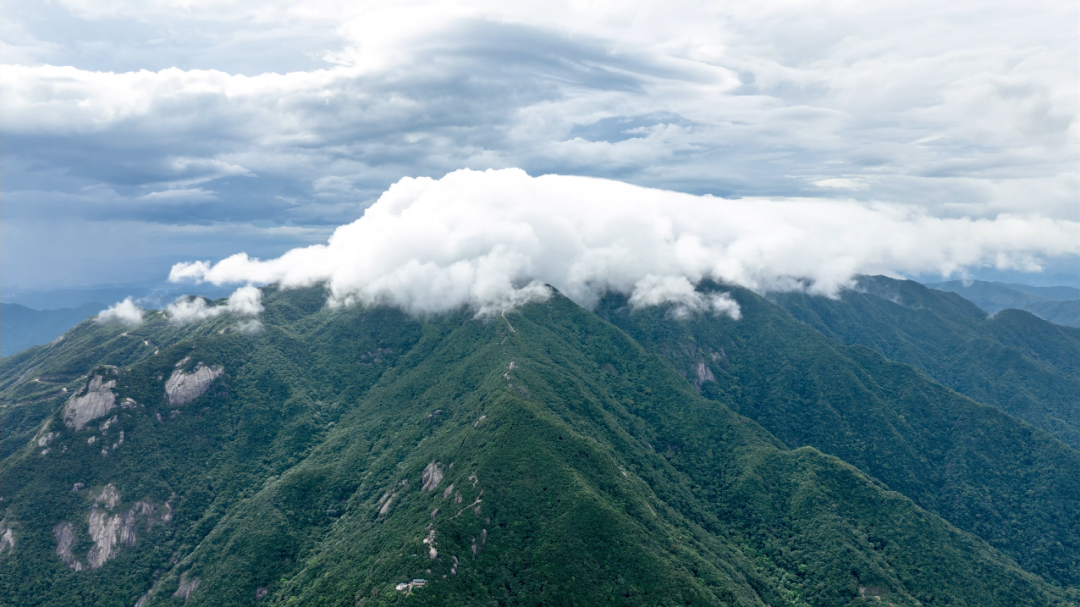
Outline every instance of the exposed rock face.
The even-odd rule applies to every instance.
[[[133,548],[136,544],[135,527],[136,513],[137,505],[122,516],[119,534],[119,540],[120,544]]]
[[[717,381],[711,370],[703,361],[699,361],[696,366],[695,370],[696,374],[696,380],[694,383],[698,390],[700,390],[703,384],[707,381]]]
[[[143,501],[136,502],[127,512],[113,514],[111,511],[120,503],[120,494],[114,485],[108,484],[94,497],[88,520],[88,533],[94,544],[87,554],[86,565],[91,570],[100,568],[110,559],[115,558],[121,546],[136,547],[136,527],[140,516],[144,517],[148,531],[158,522],[168,523],[172,518],[171,506],[166,501],[162,515],[157,517],[158,506],[152,503]],[[71,552],[76,539],[74,526],[68,522],[62,522],[53,528],[57,544],[57,553],[66,564],[77,571],[83,570],[85,565]]]
[[[175,597],[181,597],[186,602],[192,593],[197,589],[201,582],[201,580],[197,575],[190,580],[187,579],[187,571],[181,577],[180,585],[177,591],[172,595]]]
[[[110,483],[105,486],[100,494],[94,498],[95,504],[103,504],[108,510],[114,508],[120,499],[120,495],[115,486]]]
[[[44,434],[38,437],[37,443],[39,447],[47,447],[56,436],[56,432],[49,432],[46,434]]]
[[[86,392],[80,396],[74,394],[69,400],[64,411],[64,423],[79,432],[88,422],[106,416],[115,406],[115,394],[111,391],[116,385],[115,379],[104,383],[102,375],[95,375],[88,384]]]
[[[0,556],[2,556],[6,553],[9,554],[13,552],[15,547],[15,540],[13,531],[4,521],[0,521]]]
[[[384,516],[389,510],[394,498],[396,495],[396,493],[387,492],[380,500],[378,505],[381,505],[379,512],[379,516]]]
[[[444,473],[440,465],[436,462],[432,462],[423,470],[422,481],[422,491],[430,491],[435,489],[444,477]]]
[[[88,530],[94,545],[88,553],[87,560],[90,569],[97,569],[110,559],[116,556],[118,545],[118,535],[123,525],[122,517],[118,515],[109,516],[108,511],[113,509],[118,503],[121,496],[114,485],[108,484],[102,490],[101,494],[95,497],[90,513]],[[130,533],[133,544],[134,535],[133,527]]]
[[[176,407],[186,405],[205,393],[215,379],[223,374],[224,370],[221,366],[208,367],[201,362],[188,374],[177,368],[165,383],[165,391],[169,406]]]
[[[68,522],[61,522],[54,527],[53,531],[57,546],[56,552],[64,563],[76,571],[81,571],[83,567],[82,563],[77,560],[71,551],[75,540],[74,529],[72,524]]]
[[[109,516],[106,511],[97,509],[96,504],[89,515],[89,533],[94,544],[86,556],[90,569],[100,568],[105,562],[116,555],[117,543],[117,536],[121,526],[121,517],[117,515]]]
[[[429,527],[428,536],[422,542],[429,545],[428,555],[430,559],[435,560],[438,556],[438,552],[435,543],[435,532],[433,528]]]

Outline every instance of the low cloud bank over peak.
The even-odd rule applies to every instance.
[[[938,218],[915,206],[838,200],[744,198],[735,200],[650,189],[605,179],[554,175],[531,177],[520,169],[452,172],[441,179],[405,178],[393,185],[357,221],[337,228],[327,243],[294,249],[276,259],[258,260],[240,252],[215,264],[201,261],[175,264],[169,280],[214,283],[278,283],[285,288],[326,283],[332,305],[355,303],[395,305],[415,314],[434,313],[469,306],[484,314],[548,296],[548,283],[579,303],[591,307],[605,291],[628,293],[634,306],[671,303],[684,312],[707,310],[738,316],[731,300],[704,300],[691,287],[706,278],[763,292],[796,289],[832,296],[847,285],[857,273],[963,275],[965,268],[980,266],[1037,271],[1042,257],[1080,253],[1080,223],[1068,220],[1003,214],[992,219]]]

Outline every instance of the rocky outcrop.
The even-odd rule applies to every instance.
[[[112,390],[116,385],[116,380],[104,381],[102,375],[95,375],[88,384],[85,392],[81,395],[74,395],[69,399],[64,412],[64,423],[70,428],[79,431],[89,422],[107,415],[115,406],[115,395]]]
[[[201,582],[201,579],[197,576],[195,576],[189,580],[187,578],[187,571],[181,575],[180,586],[173,596],[183,598],[185,602],[186,602],[193,592],[197,589]]]
[[[390,508],[396,493],[387,492],[379,501],[376,506],[380,508],[378,512],[379,516],[385,516]]]
[[[122,517],[118,514],[110,516],[109,512],[117,505],[121,496],[114,485],[109,484],[104,487],[99,495],[94,498],[94,502],[89,516],[88,527],[89,534],[94,543],[87,555],[87,561],[90,569],[97,569],[110,559],[116,556],[118,545],[118,536],[123,526]],[[132,529],[130,533],[133,545],[134,534]]]
[[[429,558],[433,560],[438,557],[438,553],[435,542],[435,531],[433,527],[429,526],[428,529],[428,535],[423,541],[423,543],[428,545],[428,552]]]
[[[165,384],[165,391],[169,407],[177,407],[186,405],[205,393],[215,379],[224,373],[223,367],[219,366],[209,367],[200,362],[190,373],[178,369],[173,372]]]
[[[422,476],[422,491],[431,491],[436,488],[444,477],[444,473],[441,466],[438,463],[433,461],[424,470]]]
[[[0,557],[14,552],[15,544],[15,539],[13,530],[7,524],[5,521],[0,521]]]
[[[57,543],[56,552],[67,565],[78,572],[86,568],[91,570],[100,568],[109,560],[116,557],[121,546],[132,548],[137,544],[136,531],[139,521],[144,519],[147,532],[158,522],[169,523],[172,519],[172,509],[167,501],[164,506],[162,515],[158,516],[158,506],[150,502],[138,501],[126,512],[112,512],[120,502],[120,494],[114,485],[108,484],[93,499],[88,519],[88,533],[93,543],[86,557],[86,566],[71,552],[76,540],[74,526],[68,522],[61,522],[52,529]]]
[[[101,504],[110,510],[116,506],[120,499],[120,494],[114,485],[110,483],[105,486],[99,495],[94,498],[95,505]]]
[[[716,379],[710,368],[703,361],[699,361],[695,368],[696,379],[694,382],[695,387],[700,390],[703,384],[708,381],[716,382]]]
[[[53,527],[53,532],[56,542],[56,552],[65,564],[76,571],[81,571],[83,566],[74,555],[72,551],[75,539],[74,526],[68,522],[62,522]]]
[[[121,517],[117,515],[109,516],[108,511],[97,509],[96,504],[89,515],[89,533],[94,543],[87,555],[88,564],[90,569],[100,568],[104,563],[115,556],[117,551],[117,537],[121,527]]]

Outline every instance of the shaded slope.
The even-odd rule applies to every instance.
[[[1068,587],[1077,587],[1080,561],[1080,526],[1074,514],[1080,510],[1080,459],[1074,451],[1038,429],[945,388],[909,366],[888,361],[868,348],[839,345],[753,293],[735,288],[733,294],[742,307],[743,319],[737,323],[706,316],[679,322],[652,308],[631,313],[622,297],[610,297],[601,304],[600,312],[648,348],[664,355],[707,396],[731,404],[736,411],[757,421],[790,447],[811,446],[845,460],[961,528],[976,533],[1017,560],[1024,567]]]
[[[842,344],[867,346],[891,359],[916,366],[941,383],[980,402],[991,405],[1047,431],[1074,448],[1080,447],[1080,331],[1055,325],[1018,310],[1003,310],[990,319],[974,306],[952,294],[931,290],[917,283],[877,276],[860,278],[856,288],[842,292],[837,300],[798,293],[777,294],[770,298],[794,316]]]

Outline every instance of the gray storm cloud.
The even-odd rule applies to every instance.
[[[469,305],[483,315],[548,296],[548,283],[579,303],[591,307],[605,291],[625,292],[636,307],[670,303],[683,313],[709,310],[738,317],[738,309],[730,299],[716,296],[707,299],[692,288],[704,278],[761,291],[801,289],[830,296],[851,283],[853,276],[861,273],[962,275],[965,268],[982,265],[1037,271],[1040,257],[1080,253],[1080,222],[1035,216],[1001,215],[992,219],[938,218],[916,207],[837,200],[744,198],[735,200],[650,189],[605,179],[551,175],[531,177],[520,169],[452,172],[441,179],[405,178],[393,185],[357,221],[337,228],[326,244],[293,249],[277,259],[259,260],[240,253],[217,262],[185,262],[173,266],[169,279],[214,283],[278,283],[286,288],[326,283],[332,304],[393,304],[413,313],[437,313]]]

